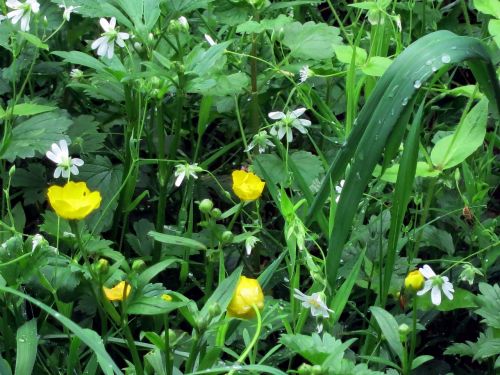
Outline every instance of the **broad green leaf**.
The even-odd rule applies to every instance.
[[[37,321],[33,319],[23,324],[17,331],[16,338],[17,343],[16,352],[16,360],[15,373],[16,375],[31,374],[34,366],[37,354],[38,339],[37,330]]]
[[[12,162],[16,158],[22,158],[22,159],[34,157],[36,152],[43,154],[50,149],[51,144],[57,142],[62,139],[68,140],[64,134],[67,130],[72,121],[60,113],[51,112],[38,115],[30,118],[15,126],[12,131],[12,137],[6,150],[0,155],[0,159],[6,159]]]
[[[206,250],[206,246],[202,243],[192,239],[179,236],[171,235],[153,231],[151,231],[147,234],[150,236],[156,241],[170,245],[180,246],[198,250]]]
[[[343,357],[345,351],[356,339],[352,339],[344,342],[333,337],[328,333],[326,332],[321,336],[314,332],[311,336],[300,334],[283,334],[280,338],[280,342],[289,349],[299,354],[310,362],[315,365],[321,365],[327,358],[333,354],[341,358]]]
[[[352,46],[344,45],[338,45],[334,47],[335,55],[339,61],[345,64],[351,64],[353,57],[354,49]],[[363,49],[359,47],[355,47],[356,54],[355,55],[355,65],[358,66],[362,65],[366,62],[367,56],[367,52]]]
[[[317,179],[324,171],[323,166],[318,156],[306,151],[298,151],[291,154],[290,158],[293,163],[296,170],[302,177],[306,183],[310,188],[316,178]]]
[[[54,111],[58,107],[54,107],[29,103],[24,103],[15,105],[12,111],[13,115],[22,116],[30,116],[46,112]],[[5,118],[6,113],[10,113],[11,110],[3,111],[0,107],[0,119]]]
[[[446,296],[442,295],[441,304],[438,306],[433,305],[431,299],[430,292],[422,296],[416,296],[418,309],[425,311],[433,310],[446,311],[450,311],[463,308],[471,308],[478,307],[474,299],[474,294],[464,289],[455,287],[455,291],[453,295],[453,300],[450,301]]]
[[[415,177],[436,177],[440,175],[442,171],[435,169],[427,163],[422,161],[416,163]],[[384,181],[394,183],[396,183],[398,173],[399,169],[399,164],[395,164],[390,167],[386,169],[384,173],[380,178]],[[372,176],[379,177],[382,168],[378,164],[374,169]]]
[[[386,57],[374,56],[375,57],[370,57],[368,61],[361,68],[362,72],[370,76],[378,77],[382,76],[392,63],[392,60]]]
[[[242,266],[241,266],[234,270],[232,274],[222,281],[209,298],[205,303],[203,307],[200,312],[200,317],[205,318],[209,315],[209,311],[212,305],[218,304],[222,312],[225,312],[232,298],[241,274],[242,270]]]
[[[51,53],[64,59],[64,62],[83,66],[91,68],[97,71],[101,71],[105,69],[106,65],[101,62],[97,59],[86,53],[75,51],[65,52],[67,51],[56,51]]]
[[[401,361],[403,361],[403,347],[400,340],[399,333],[399,326],[397,322],[393,316],[381,307],[373,306],[370,309],[381,330],[393,352],[398,356]]]
[[[90,329],[83,329],[77,324],[43,303],[32,297],[9,287],[0,286],[0,291],[11,294],[24,299],[35,305],[57,320],[69,330],[73,333],[95,353],[100,366],[105,375],[109,375],[116,374],[123,375],[123,373],[106,351],[101,337],[94,331]]]
[[[67,134],[72,141],[71,150],[78,153],[92,153],[101,150],[104,146],[104,142],[107,136],[107,134],[98,130],[99,124],[94,118],[94,116],[84,115],[73,118],[73,123],[68,130]]]
[[[474,312],[484,318],[483,319],[482,322],[493,328],[500,329],[500,288],[498,284],[492,285],[485,283],[479,283],[479,289],[481,294],[476,297],[475,300],[477,304],[480,308]]]
[[[347,303],[348,299],[357,280],[361,266],[363,262],[365,255],[366,250],[363,250],[360,255],[348,277],[347,278],[335,294],[330,306],[333,311],[333,325],[339,320],[342,313]]]
[[[138,285],[144,285],[151,281],[154,277],[173,264],[180,261],[180,259],[173,258],[169,259],[166,259],[155,264],[149,267],[140,274],[138,278]]]
[[[289,24],[284,27],[284,35],[283,44],[291,50],[291,55],[296,58],[322,60],[331,58],[334,54],[334,46],[341,43],[341,39],[339,36],[339,31],[336,27],[329,26],[324,23],[317,24],[311,21],[304,24],[297,22]]]
[[[434,357],[430,355],[422,355],[415,358],[414,359],[412,363],[412,370],[417,368],[423,364],[433,359],[434,359]]]
[[[95,159],[90,161],[86,161],[80,169],[79,179],[85,181],[91,191],[98,190],[102,197],[102,201],[98,210],[86,219],[89,226],[96,233],[108,228],[111,223],[113,213],[116,208],[117,204],[116,198],[122,181],[123,168],[121,164],[112,164],[110,160],[104,156],[97,155]]]
[[[255,157],[256,162],[254,166],[256,174],[262,178],[268,183],[275,185],[281,184],[285,182],[287,176],[287,172],[283,162],[279,156],[275,154],[260,154]],[[269,178],[265,178],[267,174]]]
[[[489,32],[493,37],[498,47],[500,47],[500,20],[498,19],[493,19],[489,21],[488,26],[488,30]]]
[[[466,116],[462,124],[460,124],[453,134],[440,139],[434,147],[431,153],[431,159],[433,163],[437,168],[442,170],[451,168],[459,164],[476,151],[482,144],[486,133],[486,127],[488,112],[488,101],[485,97],[479,103],[474,106]]]
[[[475,8],[482,13],[490,15],[498,19],[500,19],[500,1],[498,0],[474,0],[473,3]]]
[[[37,48],[41,49],[46,50],[48,51],[49,49],[48,45],[42,42],[36,35],[20,31],[17,32],[26,40],[31,44]]]

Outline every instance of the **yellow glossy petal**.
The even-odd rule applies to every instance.
[[[239,280],[232,299],[227,310],[229,316],[247,319],[253,317],[255,313],[252,307],[254,305],[261,310],[264,306],[264,297],[261,286],[257,280],[243,276],[241,276]]]
[[[265,182],[253,173],[242,170],[237,170],[232,172],[233,188],[234,193],[243,201],[252,201],[258,199],[262,194],[263,190],[265,186]]]
[[[409,273],[405,279],[404,284],[406,289],[408,289],[412,291],[418,291],[422,289],[424,285],[425,280],[422,274],[419,270],[414,270]]]
[[[131,287],[127,282],[123,281],[122,281],[112,288],[103,287],[103,290],[106,297],[109,301],[122,301],[128,297],[131,291]]]
[[[48,190],[48,199],[51,206],[59,217],[71,220],[79,220],[83,219],[100,206],[102,197],[98,191],[91,192],[88,188],[85,182],[75,182],[71,181],[63,186],[51,186]]]

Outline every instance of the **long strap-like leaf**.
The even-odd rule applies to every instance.
[[[448,31],[437,31],[421,38],[408,47],[393,63],[379,81],[366,104],[361,111],[344,147],[340,150],[328,171],[325,179],[309,210],[306,223],[310,224],[317,216],[329,195],[330,184],[339,180],[350,161],[351,167],[342,191],[336,213],[335,223],[329,239],[327,265],[329,285],[334,289],[342,251],[351,229],[352,222],[362,195],[371,177],[373,169],[379,160],[391,134],[402,126],[407,126],[406,121],[399,121],[403,117],[407,117],[409,111],[413,111],[413,100],[421,86],[433,76],[441,68],[468,61],[475,76],[483,92],[488,96],[497,115],[500,111],[500,89],[489,53],[480,41],[474,38],[458,36]],[[404,132],[398,132],[402,136]]]

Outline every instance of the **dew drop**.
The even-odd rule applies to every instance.
[[[428,66],[432,65],[433,60],[432,59],[428,59],[430,60],[427,60],[425,64]]]
[[[419,89],[422,85],[422,82],[420,80],[416,80],[414,83],[414,87],[415,89]]]
[[[54,315],[55,318],[58,319],[61,317],[60,313],[57,313],[57,311]]]
[[[433,72],[435,72],[439,69],[435,66],[431,66],[433,67],[431,68]]]
[[[450,63],[451,59],[449,55],[445,54],[443,54],[441,58],[441,61],[444,63]]]
[[[356,173],[356,178],[359,180],[361,180],[361,177],[359,172]]]
[[[456,46],[452,46],[451,48],[452,50],[456,50],[458,48]]]
[[[405,106],[408,104],[408,99],[409,98],[405,97],[402,102],[402,105]]]
[[[23,337],[20,337],[19,340],[20,343],[23,343],[27,340]]]

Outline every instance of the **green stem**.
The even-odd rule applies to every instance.
[[[416,345],[417,325],[417,305],[418,299],[414,297],[413,302],[412,321],[412,325],[410,347],[410,352],[408,362],[409,371],[411,371],[413,359],[414,359],[415,349]]]
[[[421,218],[420,217],[419,227],[422,227],[426,222],[428,217],[430,206],[432,202],[434,195],[435,189],[437,182],[437,178],[433,178],[431,181],[427,191],[426,201],[425,202]],[[412,256],[410,257],[410,261],[418,256],[419,247],[420,243],[423,233],[423,231],[421,231],[417,234],[417,238],[415,240],[415,244],[413,248]]]
[[[172,375],[173,369],[173,363],[171,359],[170,337],[169,336],[169,325],[168,314],[164,314],[163,320],[164,326],[164,332],[165,358],[166,374],[168,375]]]
[[[185,367],[185,373],[188,373],[192,372],[195,361],[198,356],[199,349],[198,349],[203,333],[199,332],[195,330],[195,332],[190,352]]]
[[[236,364],[240,364],[243,363],[246,358],[256,344],[260,336],[261,331],[262,327],[262,319],[259,310],[255,304],[253,304],[252,307],[256,315],[257,319],[257,325],[255,334],[250,343],[239,357],[236,362]],[[236,370],[234,368],[227,374],[230,375],[234,374]]]
[[[168,180],[166,180],[167,174],[167,163],[159,161],[158,172],[159,191],[156,222],[156,231],[162,233],[163,233],[165,221],[165,213],[167,198]],[[157,158],[162,161],[165,157],[165,139],[163,119],[163,108],[160,100],[154,110],[154,118],[158,142],[157,151]],[[154,247],[153,258],[153,262],[158,262],[161,256],[161,252],[162,244],[156,240]]]
[[[250,60],[251,78],[251,95],[250,112],[251,116],[250,127],[249,131],[253,134],[257,133],[260,127],[259,114],[258,92],[257,79],[258,75],[257,66],[257,60],[253,58]],[[252,34],[252,45],[251,56],[257,56],[258,42],[258,34]],[[254,19],[258,22],[259,18],[257,11],[255,15]]]
[[[143,375],[144,373],[142,365],[138,351],[134,340],[128,324],[128,319],[123,311],[124,316],[122,320],[123,324],[122,327],[127,343],[129,349],[131,353],[135,369],[138,375]]]

